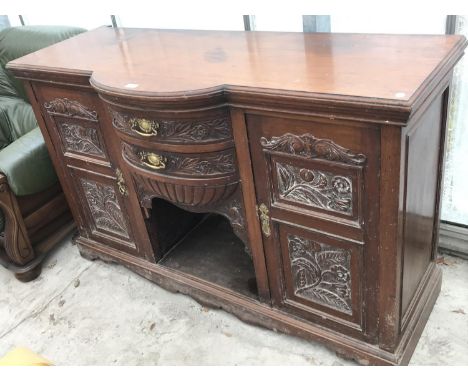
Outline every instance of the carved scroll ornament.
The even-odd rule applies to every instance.
[[[269,150],[291,154],[308,158],[316,158],[356,165],[363,165],[366,160],[365,154],[355,153],[350,150],[343,147],[328,139],[319,139],[310,134],[304,134],[299,136],[289,133],[278,137],[273,137],[270,139],[263,137],[260,140],[262,147]]]
[[[98,119],[97,112],[90,110],[86,107],[77,101],[66,98],[57,98],[43,104],[48,113],[54,115],[59,115],[69,117],[77,117],[88,120],[93,121],[97,121]]]

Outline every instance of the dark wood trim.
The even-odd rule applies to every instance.
[[[66,203],[65,197],[62,192],[55,197],[51,199],[30,214],[24,218],[25,225],[27,229],[29,234],[32,235],[36,232],[41,229],[44,224],[52,221],[65,212],[68,211],[68,207]]]
[[[244,111],[234,108],[230,110],[233,123],[237,128],[233,130],[234,138],[238,143],[236,146],[237,158],[245,158],[239,165],[239,171],[243,193],[246,218],[248,223],[248,235],[251,245],[252,256],[257,277],[257,285],[259,296],[261,301],[270,303],[270,292],[265,259],[262,241],[257,239],[262,236],[257,213],[257,205],[256,194],[253,181],[252,163],[249,157],[248,135],[245,121]]]
[[[403,226],[399,222],[399,211],[401,207],[399,197],[400,182],[406,178],[400,171],[401,143],[401,129],[397,127],[381,129],[380,145],[381,149],[380,170],[380,233],[380,251],[379,256],[380,260],[379,275],[380,284],[379,337],[380,346],[388,351],[394,351],[398,344],[400,324],[400,305],[399,292],[401,288],[400,274],[402,270],[401,263],[402,259],[401,248],[398,244],[400,234],[399,229]]]
[[[10,261],[19,266],[24,265],[36,257],[28,236],[26,227],[23,220],[17,200],[9,186],[6,177],[2,174],[0,174],[0,208],[2,208],[5,217],[4,240],[5,252]]]
[[[447,87],[442,96],[442,113],[440,121],[441,136],[440,138],[438,162],[437,174],[437,185],[436,202],[434,214],[435,218],[434,220],[432,250],[432,256],[431,260],[435,260],[437,257],[437,252],[439,244],[439,237],[441,214],[442,194],[445,170],[445,156],[447,133],[448,106],[450,97],[451,87]]]
[[[38,277],[41,271],[41,264],[50,250],[75,229],[75,225],[72,219],[62,192],[44,201],[44,192],[32,196],[24,197],[28,205],[29,215],[25,218],[21,211],[21,202],[22,198],[18,198],[12,193],[5,176],[0,173],[0,205],[5,217],[5,226],[4,231],[1,235],[0,246],[5,250],[0,252],[0,264],[13,272],[18,280],[25,282],[30,281]]]

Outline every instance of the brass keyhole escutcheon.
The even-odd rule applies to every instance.
[[[141,155],[142,161],[142,163],[148,167],[159,170],[164,169],[165,169],[166,165],[167,159],[160,155],[153,153],[144,153]]]
[[[128,192],[123,175],[120,169],[116,169],[117,183],[118,189],[121,195],[123,196],[127,196],[128,194]]]
[[[271,234],[270,223],[269,210],[266,205],[263,202],[258,208],[259,216],[261,223],[261,225],[262,231],[265,237],[269,237]]]

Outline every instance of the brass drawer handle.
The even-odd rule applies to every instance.
[[[260,215],[260,219],[261,223],[262,231],[265,237],[269,237],[271,234],[270,223],[269,210],[266,205],[263,203],[258,207],[257,208]]]
[[[165,169],[167,160],[166,158],[160,155],[154,153],[142,152],[144,153],[140,153],[141,161],[144,165],[152,169],[161,170],[161,169]]]
[[[120,169],[118,168],[116,169],[117,183],[118,189],[119,191],[122,196],[128,196],[128,190],[124,180],[123,175]]]
[[[157,122],[142,118],[135,118],[130,121],[132,131],[133,131],[141,136],[147,137],[156,136],[157,136],[159,127],[160,127],[159,123]]]

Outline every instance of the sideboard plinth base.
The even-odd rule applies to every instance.
[[[101,260],[107,263],[116,263],[124,266],[143,277],[174,293],[181,293],[189,296],[202,305],[215,309],[221,309],[232,314],[247,323],[318,342],[335,351],[337,355],[345,359],[353,360],[362,365],[407,365],[413,353],[440,291],[442,276],[441,270],[435,266],[431,269],[427,279],[427,285],[421,296],[399,345],[394,353],[383,350],[376,346],[336,332],[296,317],[243,295],[193,276],[131,256],[120,251],[112,250],[93,241],[79,237],[77,243],[80,253],[85,258],[91,260]]]

